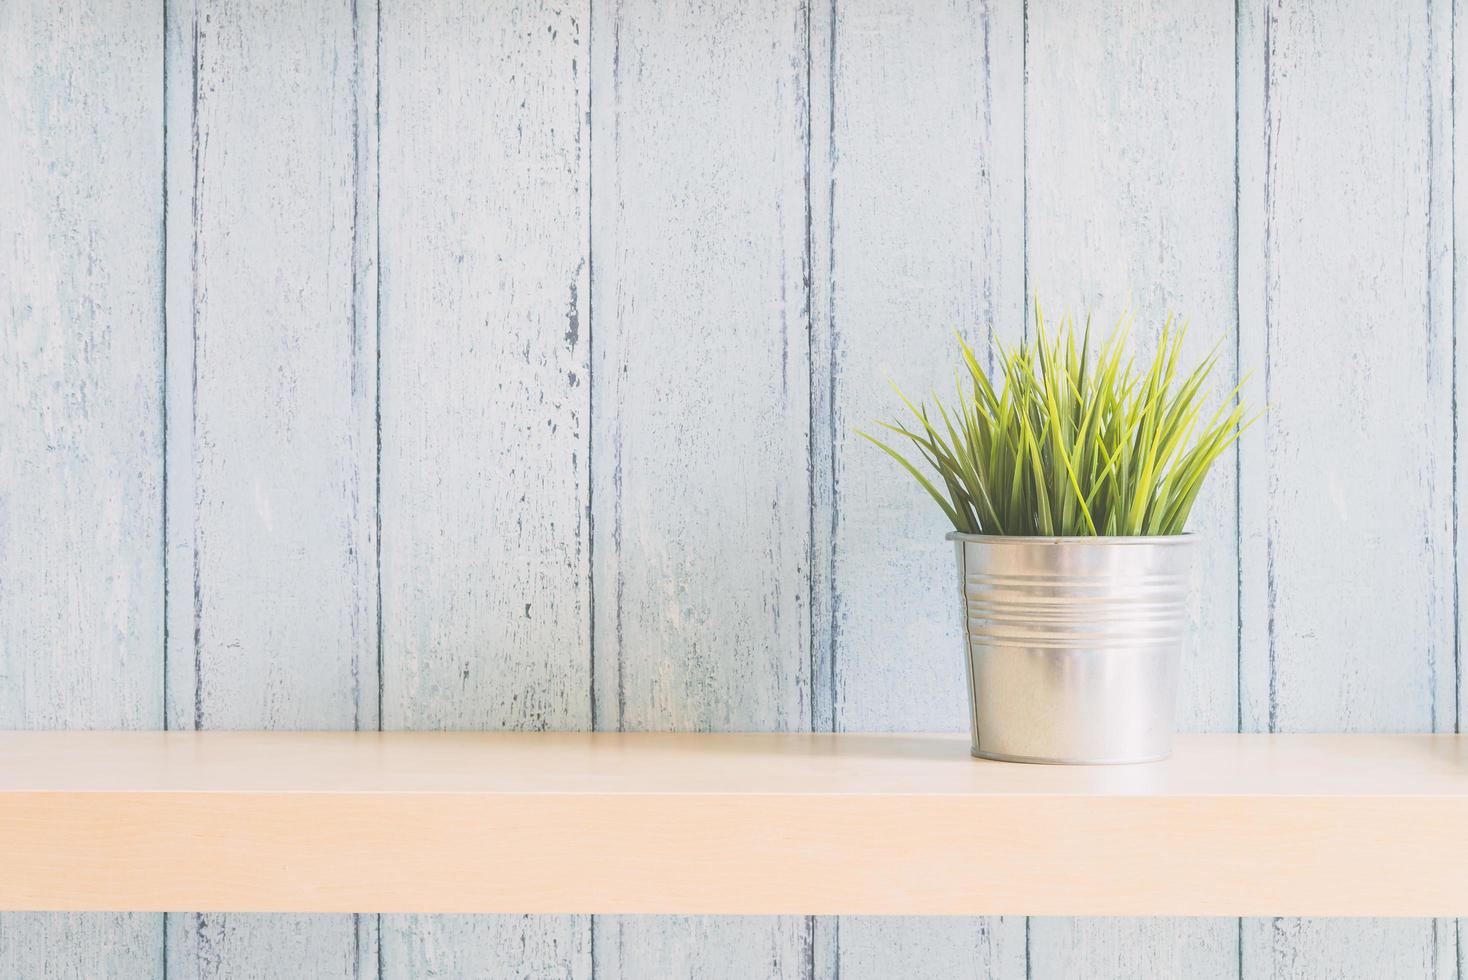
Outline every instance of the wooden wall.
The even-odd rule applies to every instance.
[[[1058,0],[570,0],[566,3],[358,0],[9,0],[0,4],[0,642],[0,727],[956,730],[965,727],[956,601],[940,515],[851,430],[892,408],[887,378],[918,389],[947,379],[953,335],[1020,340],[1031,303],[1138,313],[1143,347],[1167,308],[1190,314],[1198,351],[1222,339],[1226,374],[1251,371],[1268,419],[1218,472],[1194,520],[1208,547],[1181,696],[1184,727],[1216,731],[1457,731],[1461,723],[1459,587],[1468,547],[1458,524],[1460,335],[1468,331],[1455,229],[1468,204],[1468,120],[1453,95],[1468,17],[1449,0],[1413,4]],[[1457,923],[1437,921],[260,916],[0,915],[0,976],[29,978],[970,977],[1462,977]]]

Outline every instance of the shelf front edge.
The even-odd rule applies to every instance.
[[[0,907],[7,910],[954,915],[1465,916],[1468,909],[1468,798],[1420,796],[1186,796],[575,793],[38,792],[0,794]]]

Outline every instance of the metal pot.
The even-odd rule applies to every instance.
[[[965,614],[972,754],[984,758],[1018,762],[1062,764],[1112,764],[1157,761],[1170,755],[1181,650],[1188,621],[1188,601],[1195,541],[1194,535],[1150,537],[1035,537],[953,534]]]

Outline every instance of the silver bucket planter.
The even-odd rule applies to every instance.
[[[1188,623],[1188,600],[1195,540],[1193,536],[1056,538],[954,534],[961,591],[964,597],[972,748],[974,756],[1008,761],[1061,764],[1113,764],[1157,761],[1170,755],[1181,650]]]

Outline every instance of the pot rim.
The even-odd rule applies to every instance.
[[[945,540],[958,541],[969,541],[993,545],[1036,546],[1101,545],[1115,546],[1128,545],[1191,545],[1198,540],[1196,532],[1185,532],[1174,535],[1094,536],[1090,535],[1068,536],[974,534],[954,530],[945,534]]]

